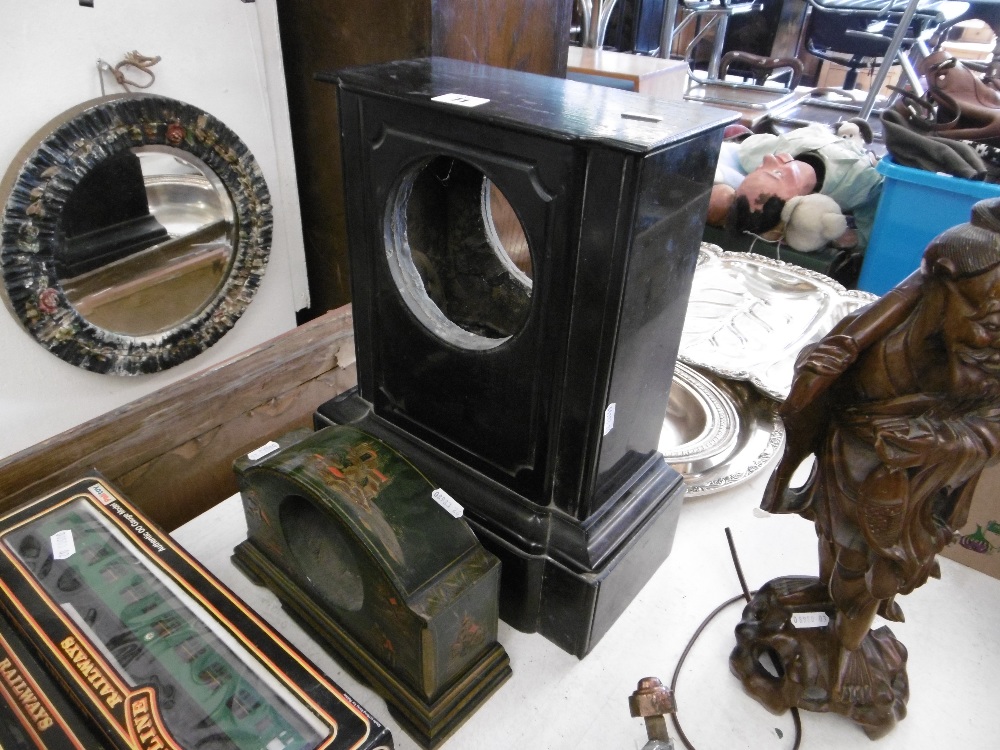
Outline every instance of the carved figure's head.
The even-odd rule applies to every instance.
[[[950,368],[951,385],[957,392],[975,394],[985,388],[994,391],[1000,389],[1000,198],[977,202],[973,209],[971,221],[946,230],[930,243],[924,254],[922,269],[931,286],[936,286],[941,319],[941,339]]]

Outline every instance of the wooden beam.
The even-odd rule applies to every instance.
[[[236,457],[289,430],[311,425],[311,416],[317,405],[356,384],[351,306],[344,306],[216,366],[171,385],[0,461],[0,513],[54,490],[95,469],[120,487],[145,514],[169,531],[237,491],[231,464]]]

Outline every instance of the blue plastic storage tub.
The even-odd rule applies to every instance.
[[[932,239],[946,229],[969,220],[971,207],[981,199],[1000,196],[1000,185],[975,181],[895,164],[887,155],[878,162],[877,169],[885,178],[871,236],[867,247],[858,282],[859,289],[882,295],[918,268],[924,250]]]

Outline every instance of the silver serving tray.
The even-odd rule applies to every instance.
[[[784,444],[784,428],[777,414],[777,403],[761,394],[744,382],[725,381],[709,373],[703,373],[677,362],[658,448],[665,458],[683,477],[689,497],[697,497],[724,490],[748,480],[778,457]]]
[[[848,290],[825,275],[795,265],[753,254],[728,252],[712,244],[702,242],[680,345],[679,358],[685,363],[706,369],[724,378],[750,382],[763,393],[780,401],[786,398],[791,384],[795,360],[802,347],[819,340],[847,314],[875,300],[878,296],[865,292]]]

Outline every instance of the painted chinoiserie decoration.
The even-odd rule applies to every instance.
[[[1000,453],[1000,198],[976,203],[970,221],[941,233],[926,248],[920,268],[880,299],[844,318],[825,338],[800,353],[790,394],[780,409],[788,430],[785,452],[766,489],[761,508],[775,513],[796,513],[813,522],[819,538],[819,577],[782,577],[765,584],[746,607],[729,664],[748,692],[770,710],[780,712],[792,707],[840,713],[856,721],[872,739],[888,733],[905,714],[909,688],[906,670],[907,651],[887,626],[871,629],[876,615],[899,623],[904,617],[897,599],[941,574],[935,557],[966,522],[972,496],[982,468]],[[791,487],[793,472],[810,455],[816,456],[812,471],[802,487]],[[771,672],[761,665],[772,660]]]
[[[670,552],[684,491],[682,479],[657,450],[723,130],[736,115],[692,103],[662,101],[629,92],[438,57],[356,68],[318,76],[338,86],[359,387],[318,408],[318,424],[351,424],[392,446],[465,507],[465,517],[483,544],[502,561],[501,618],[522,631],[539,633],[580,658],[592,649]]]
[[[248,525],[248,539],[236,548],[233,561],[251,577],[273,589],[286,608],[385,697],[393,715],[423,746],[434,747],[445,739],[511,675],[508,656],[497,642],[500,562],[477,542],[454,500],[446,497],[402,456],[380,440],[353,427],[333,426],[311,433],[302,429],[279,438],[272,446],[238,461],[236,467]]]
[[[0,527],[0,608],[87,719],[85,724],[99,730],[101,741],[85,746],[130,750],[161,748],[327,750],[388,750],[393,746],[390,732],[322,673],[129,503],[115,488],[98,476],[85,477],[4,517]],[[14,650],[0,664],[0,680],[10,680]],[[47,748],[64,747],[53,730],[41,746]]]
[[[134,375],[161,371],[198,355],[231,329],[254,297],[270,256],[272,228],[270,197],[260,166],[241,138],[208,112],[178,100],[145,94],[123,94],[89,101],[58,116],[32,137],[12,163],[0,185],[0,246],[1,296],[22,327],[44,348],[71,364],[99,373]]]

